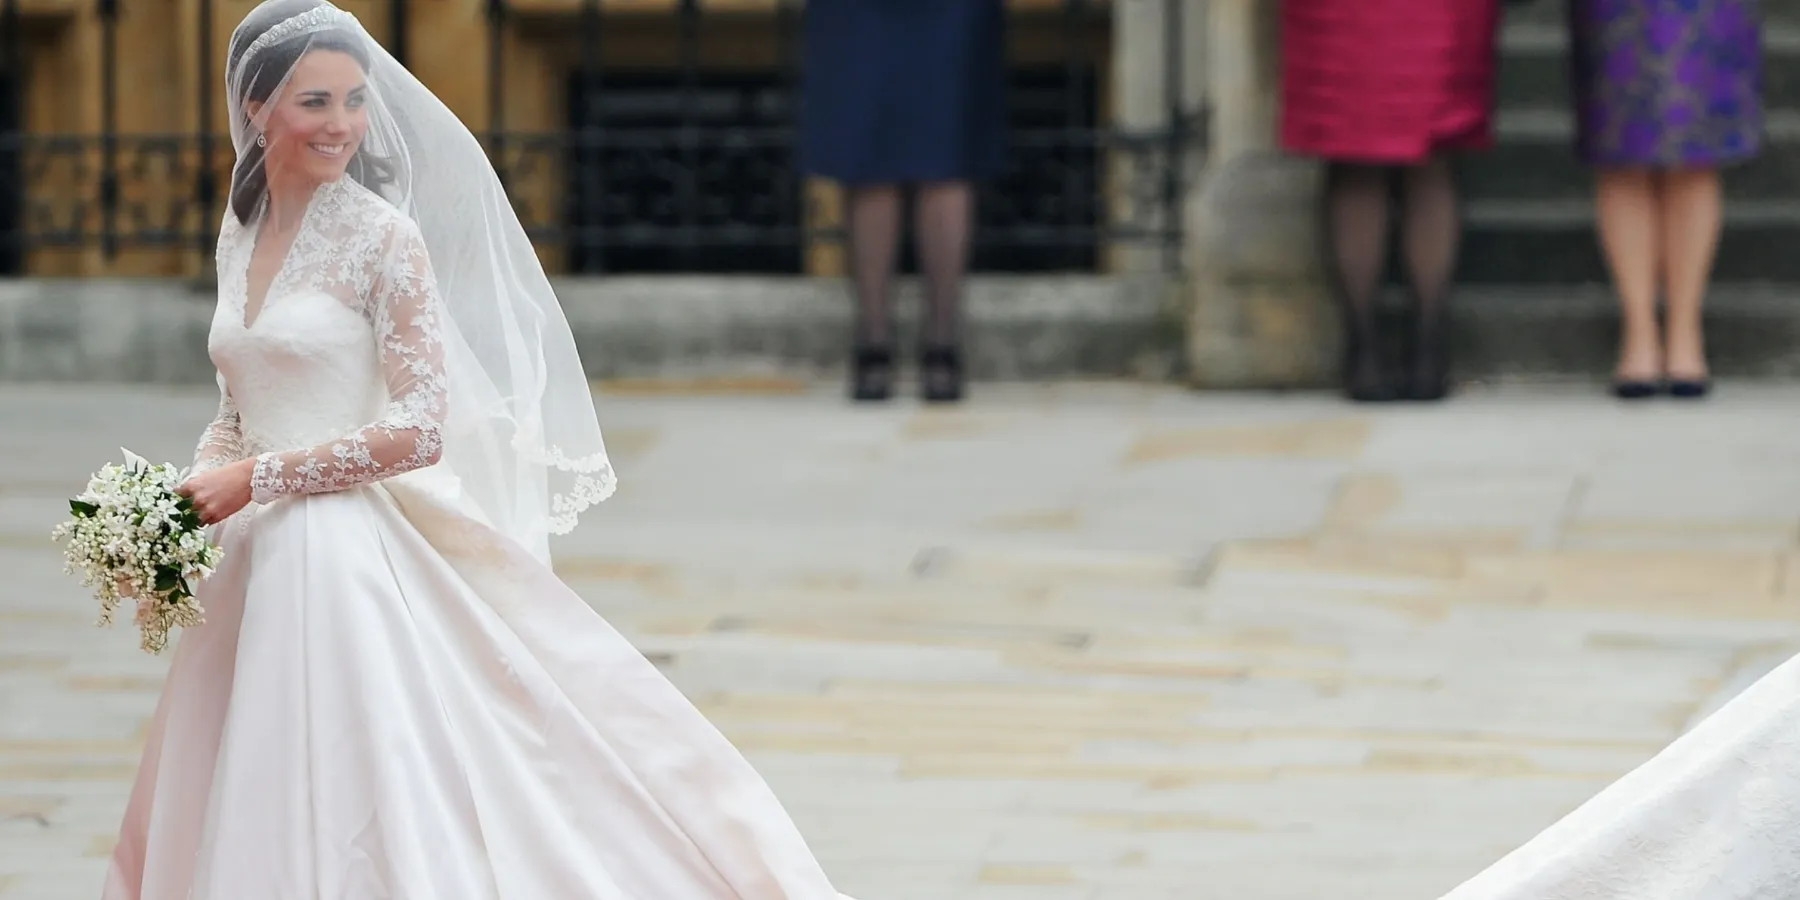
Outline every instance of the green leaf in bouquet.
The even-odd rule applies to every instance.
[[[90,518],[96,516],[99,511],[99,506],[96,504],[75,499],[70,500],[70,508],[73,515],[85,518]]]
[[[174,590],[181,585],[180,570],[167,566],[159,566],[156,571],[156,576],[153,588],[160,593]]]

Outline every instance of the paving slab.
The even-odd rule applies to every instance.
[[[623,482],[619,494],[555,547],[561,575],[645,651],[741,747],[779,791],[840,887],[863,900],[1305,900],[1325,896],[1431,900],[1638,764],[1800,647],[1800,429],[1792,424],[1800,386],[1727,384],[1706,404],[1621,406],[1586,390],[1517,387],[1472,392],[1440,407],[1352,408],[1328,396],[1204,394],[1126,384],[982,385],[964,408],[851,408],[830,386],[765,396],[600,387],[597,400]],[[0,386],[0,900],[94,898],[166,660],[138,653],[128,629],[102,630],[47,534],[89,472],[126,446],[151,458],[185,460],[215,401],[207,390],[81,386]]]

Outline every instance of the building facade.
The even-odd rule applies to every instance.
[[[483,139],[553,272],[832,275],[843,269],[837,188],[801,177],[794,166],[805,8],[800,0],[338,0]],[[47,277],[204,276],[232,157],[223,112],[222,67],[231,31],[255,0],[0,0],[0,88],[0,272]],[[1174,270],[1179,259],[1179,209],[1198,134],[1192,114],[1199,98],[1183,98],[1179,41],[1137,19],[1177,20],[1190,0],[1009,0],[1010,123],[1016,138],[1006,174],[985,190],[977,270],[1018,272]]]

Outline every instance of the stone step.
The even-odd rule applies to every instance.
[[[800,279],[619,279],[564,281],[558,288],[592,375],[628,392],[633,381],[712,393],[784,379],[836,381],[842,376],[850,307],[841,285]],[[206,305],[177,296],[184,288],[157,283],[68,282],[56,285],[0,282],[0,381],[212,384],[205,353]],[[1171,313],[1175,298],[1098,279],[1018,279],[978,276],[969,282],[970,365],[980,379],[1168,378],[1181,352],[1180,326]],[[1616,342],[1617,310],[1604,284],[1552,283],[1466,284],[1456,291],[1453,316],[1459,376],[1478,379],[1605,378]],[[1800,379],[1800,281],[1796,216],[1784,243],[1766,252],[1796,284],[1786,286],[1723,282],[1709,296],[1709,341],[1721,376]],[[1491,265],[1482,255],[1494,232],[1483,228],[1508,222],[1508,209],[1491,210],[1475,230],[1471,267]],[[1563,252],[1594,247],[1588,224],[1570,214],[1568,229],[1551,236]],[[1123,572],[1150,572],[1167,583],[1178,580],[1171,560],[1113,566]],[[1504,282],[1536,272],[1536,261],[1524,256],[1500,273]],[[968,577],[971,562],[994,568],[994,558],[954,560],[959,577]],[[1406,323],[1397,315],[1387,323],[1391,334],[1401,334]]]
[[[1608,278],[1595,237],[1593,204],[1585,199],[1573,201],[1523,201],[1484,200],[1470,203],[1458,277],[1465,283],[1573,285],[1607,282]],[[1800,282],[1800,204],[1782,200],[1760,201],[1741,200],[1729,204],[1715,272],[1717,282]]]
[[[757,390],[795,378],[840,377],[853,331],[853,306],[846,283],[838,279],[740,276],[616,276],[557,278],[555,287],[590,376],[597,380],[705,386],[710,390]],[[0,280],[0,382],[94,382],[210,384],[215,376],[205,348],[214,302],[212,288],[171,280]],[[1173,310],[1179,287],[1166,276],[978,275],[967,284],[965,319],[976,351],[968,363],[977,378],[1029,380],[1079,376],[1164,378],[1178,365],[1183,338]],[[914,347],[922,305],[920,286],[913,278],[897,284],[897,326],[906,348]]]
[[[1567,20],[1568,0],[1529,0],[1525,3],[1507,7],[1504,14],[1507,27],[1528,27],[1565,28]],[[1764,20],[1766,27],[1800,24],[1800,0],[1759,0],[1753,5]]]
[[[1457,377],[1476,380],[1604,380],[1612,370],[1618,333],[1618,311],[1612,292],[1604,286],[1510,286],[1465,287],[1456,293],[1452,308]],[[1800,287],[1740,284],[1715,287],[1707,299],[1707,337],[1714,374],[1728,378],[1800,378]],[[1406,322],[1397,314],[1386,323],[1390,337],[1402,333]]]
[[[1492,151],[1466,158],[1461,165],[1465,195],[1472,200],[1588,200],[1593,192],[1593,171],[1575,155],[1573,118],[1566,110],[1514,110],[1502,113],[1498,121],[1499,143]],[[1782,197],[1800,198],[1800,111],[1772,111],[1768,118],[1765,151],[1756,158],[1723,171],[1727,197],[1746,201]]]
[[[1567,107],[1569,102],[1570,66],[1567,30],[1559,22],[1553,25],[1530,23],[1511,23],[1503,33],[1498,96],[1500,108]],[[1800,24],[1775,24],[1766,28],[1764,35],[1764,103],[1771,109],[1800,109]]]

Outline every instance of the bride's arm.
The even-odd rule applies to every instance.
[[[220,397],[217,413],[200,437],[190,471],[190,477],[212,470],[244,458],[246,454],[238,411],[221,372],[218,379]]]
[[[447,389],[440,329],[441,303],[422,238],[411,223],[404,223],[397,231],[373,286],[372,315],[388,397],[383,417],[353,433],[315,447],[258,456],[251,481],[253,500],[264,503],[284,495],[329,492],[380,480],[434,464],[440,459]]]

